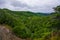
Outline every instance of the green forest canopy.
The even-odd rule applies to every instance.
[[[30,39],[35,38],[44,38],[48,35],[50,35],[52,31],[55,32],[55,31],[60,29],[60,25],[59,27],[60,23],[60,6],[56,6],[58,7],[54,8],[55,10],[56,11],[50,14],[39,13],[35,13],[27,11],[13,11],[6,9],[0,9],[0,24],[6,24],[10,26],[11,26],[12,30],[15,34],[17,36],[23,38],[32,38]]]

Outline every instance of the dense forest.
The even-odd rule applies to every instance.
[[[27,39],[28,38],[32,40],[60,40],[60,6],[58,6],[54,8],[55,12],[47,14],[45,13],[36,13],[28,11],[14,11],[7,9],[0,9],[0,25],[4,25],[2,24],[9,25],[10,26],[14,34],[18,37],[22,38],[23,39]]]

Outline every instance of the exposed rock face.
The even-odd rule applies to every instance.
[[[6,26],[0,26],[0,40],[23,40],[25,39],[21,39],[12,34],[12,32],[7,28],[4,27]]]

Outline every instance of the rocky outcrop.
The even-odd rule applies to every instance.
[[[12,32],[13,31],[11,31],[7,28],[4,26],[0,26],[0,40],[25,40],[20,38],[19,38],[15,36]]]

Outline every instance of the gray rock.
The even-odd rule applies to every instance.
[[[17,37],[13,34],[12,35],[12,31],[11,31],[7,28],[4,26],[0,26],[0,40],[25,40]]]

